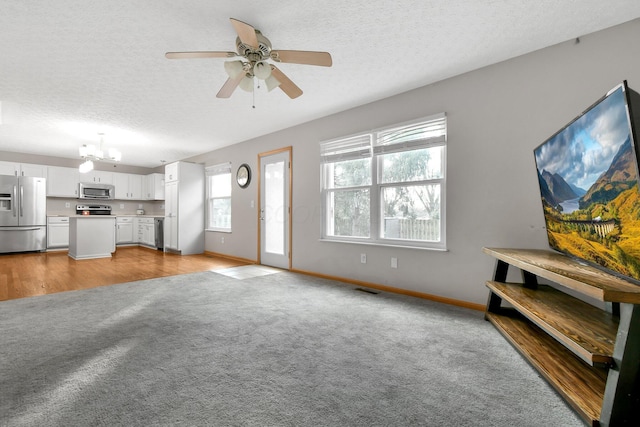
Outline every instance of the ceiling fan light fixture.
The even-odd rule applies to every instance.
[[[263,61],[260,61],[255,64],[253,69],[254,71],[254,75],[260,79],[265,80],[267,80],[271,75],[271,66],[267,63]]]
[[[226,61],[224,64],[224,68],[227,74],[231,79],[235,79],[244,69],[244,65],[242,61],[238,60],[236,61]]]
[[[274,89],[280,86],[281,82],[276,79],[273,75],[270,75],[269,77],[265,79],[265,83],[269,92]]]
[[[254,77],[264,80],[269,91],[277,87],[281,88],[286,95],[293,99],[303,94],[302,90],[297,86],[285,75],[267,61],[274,61],[278,63],[288,63],[328,67],[332,67],[332,58],[328,52],[291,50],[273,50],[271,42],[257,29],[251,25],[236,19],[230,18],[231,23],[237,35],[236,40],[236,53],[227,51],[202,51],[180,52],[168,52],[164,55],[169,59],[188,58],[222,58],[243,57],[243,60],[229,61],[225,62],[224,67],[229,77],[217,94],[216,98],[229,98],[238,85],[244,91],[254,92],[254,85],[260,89],[260,84],[253,81]],[[274,72],[278,79],[272,78]]]
[[[246,76],[240,81],[239,86],[242,90],[249,92],[253,92],[254,88],[254,82],[253,77],[247,76]]]

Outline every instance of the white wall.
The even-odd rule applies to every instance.
[[[548,248],[532,150],[625,78],[630,87],[640,92],[640,19],[622,25],[581,37],[579,44],[573,40],[412,91],[190,159],[208,164],[232,161],[234,172],[241,163],[249,163],[255,173],[258,153],[287,146],[293,146],[293,268],[359,280],[471,302],[484,303],[488,294],[483,282],[491,277],[494,261],[480,251],[483,246],[537,248]],[[447,252],[378,247],[320,241],[319,142],[432,114],[446,111],[448,119]],[[257,181],[255,177],[248,189],[233,188],[233,233],[225,235],[224,245],[220,233],[207,233],[206,250],[249,259],[257,259],[257,211],[249,203],[257,198]],[[391,256],[398,258],[398,269],[390,269]],[[367,264],[360,264],[359,253],[367,253]]]

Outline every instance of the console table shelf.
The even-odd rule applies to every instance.
[[[486,284],[493,292],[516,307],[519,312],[554,338],[591,366],[609,366],[613,364],[613,351],[619,323],[617,318],[611,314],[594,306],[578,300],[549,286],[540,286],[536,289],[528,289],[519,284],[503,283],[490,281]]]
[[[551,251],[536,250],[483,248],[484,252],[497,259],[493,280],[485,282],[490,291],[485,317],[544,377],[590,426],[640,425],[640,415],[636,409],[640,403],[638,378],[640,361],[640,286],[592,267],[583,265],[568,257]],[[510,266],[520,268],[524,283],[507,283],[507,273]],[[610,308],[605,310],[575,297],[578,293],[601,302]],[[538,284],[538,277],[553,282],[553,286]]]
[[[577,412],[584,420],[599,420],[606,382],[606,370],[590,367],[576,358],[562,345],[513,310],[503,309],[502,313],[488,313],[487,318],[505,337],[540,373]]]

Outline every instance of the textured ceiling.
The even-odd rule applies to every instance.
[[[179,160],[361,105],[640,17],[639,0],[417,0],[280,0],[265,2],[238,0],[55,0],[0,0],[0,151],[30,153],[77,159],[79,145],[99,142],[98,132],[104,132],[105,144],[122,150],[124,164],[147,167],[158,167],[162,161]],[[284,63],[279,66],[305,93],[292,101],[281,91],[258,90],[254,95],[237,89],[230,99],[218,99],[215,95],[227,78],[223,67],[224,59],[196,59],[168,60],[164,56],[165,51],[235,50],[235,36],[229,17],[250,23],[271,40],[274,49],[315,50],[331,52],[334,61],[331,68]]]

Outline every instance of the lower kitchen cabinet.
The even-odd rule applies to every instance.
[[[69,246],[69,217],[47,217],[47,249],[66,248]]]
[[[134,217],[126,216],[121,217],[117,217],[116,226],[116,244],[122,244],[133,243],[137,241],[137,239],[134,239]]]
[[[137,242],[142,245],[153,247],[155,247],[155,225],[154,218],[146,218],[137,218]]]

